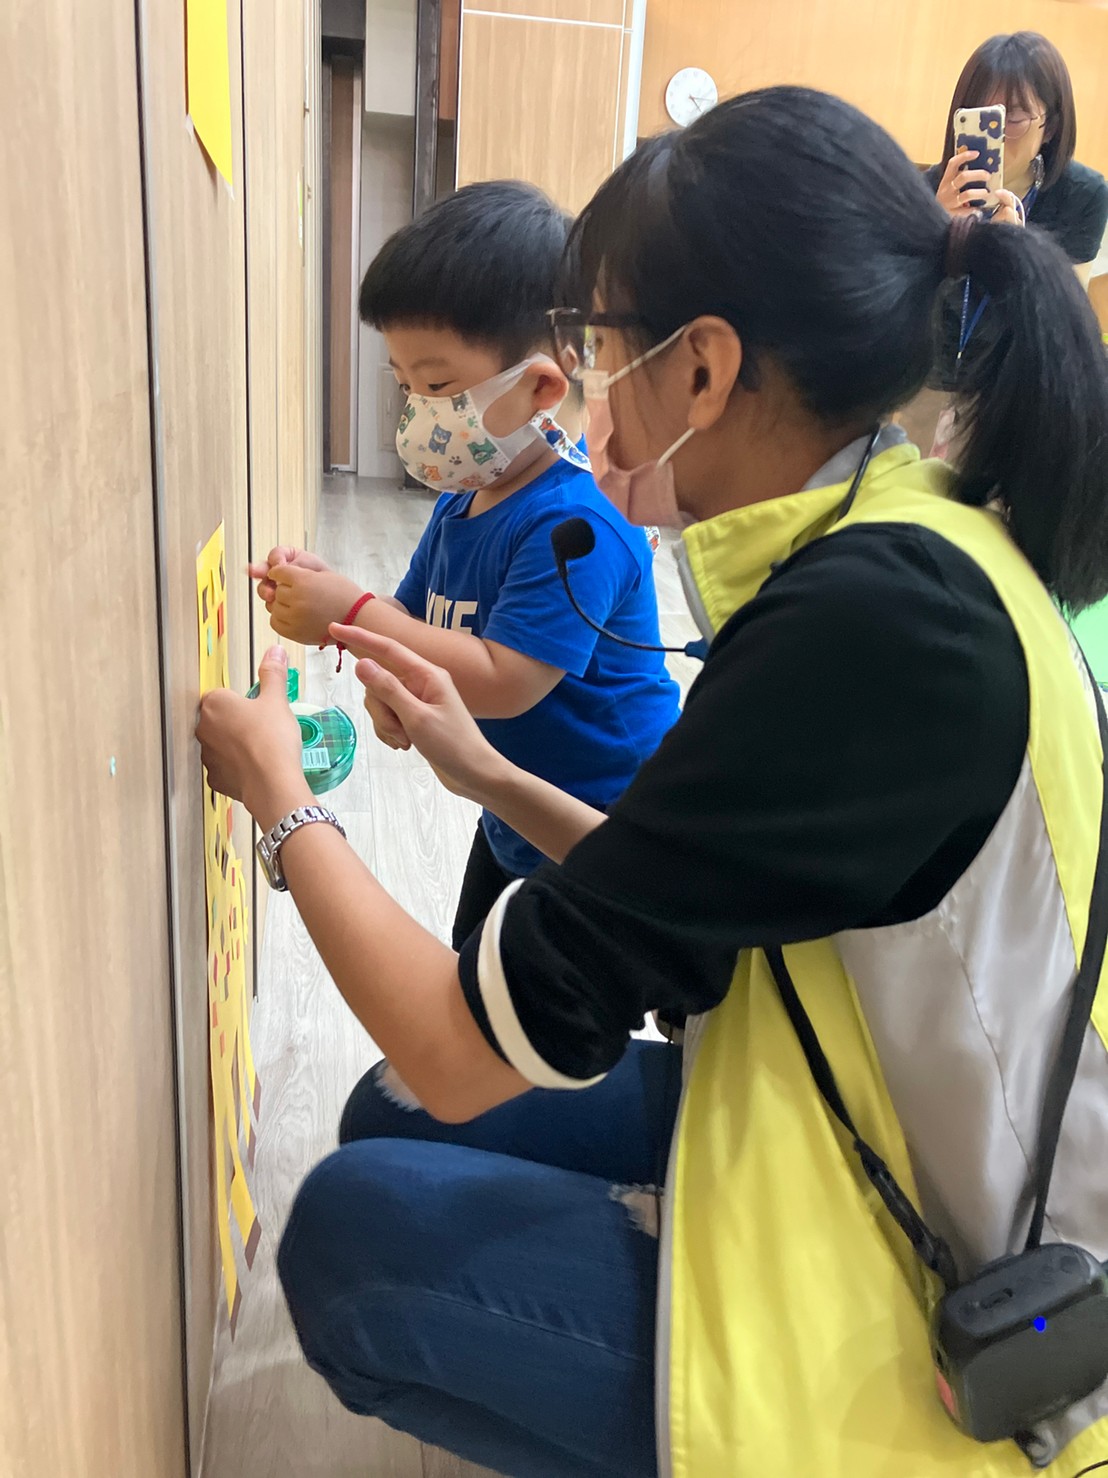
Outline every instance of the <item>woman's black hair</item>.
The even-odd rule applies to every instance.
[[[1042,150],[1044,191],[1055,185],[1074,156],[1077,134],[1076,113],[1071,80],[1064,58],[1053,44],[1041,34],[1027,31],[993,36],[981,44],[968,59],[955,86],[947,120],[941,164],[944,171],[954,151],[953,115],[961,108],[983,106],[999,96],[1009,110],[1019,107],[1032,116],[1039,101],[1047,114]]]
[[[945,278],[950,219],[901,149],[880,126],[841,100],[804,88],[778,86],[725,101],[685,132],[662,135],[647,142],[605,182],[578,220],[570,237],[562,285],[562,302],[586,309],[599,297],[606,311],[636,315],[640,348],[657,344],[700,315],[720,316],[732,325],[744,344],[743,387],[756,391],[758,363],[769,359],[785,375],[810,413],[828,423],[859,431],[889,415],[922,389],[932,364],[936,294]],[[1002,504],[1015,539],[1059,602],[1075,611],[1108,593],[1108,366],[1096,320],[1063,253],[1035,229],[980,224],[964,243],[966,265],[1001,329],[966,381],[968,434],[954,492],[963,502]]]

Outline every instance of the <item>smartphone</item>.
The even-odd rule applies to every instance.
[[[967,148],[973,150],[975,157],[967,158],[964,169],[984,169],[990,177],[984,186],[988,192],[986,209],[995,210],[1000,203],[996,192],[1003,187],[1004,171],[1004,142],[1006,109],[1003,103],[979,107],[963,108],[956,111],[954,119],[954,133],[955,151]],[[961,187],[965,189],[980,189],[982,185],[975,183]]]

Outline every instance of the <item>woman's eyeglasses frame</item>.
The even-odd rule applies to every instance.
[[[595,330],[605,328],[623,330],[645,327],[641,316],[629,313],[608,313],[574,308],[560,307],[549,310],[547,315],[553,337],[557,360],[567,377],[578,382],[584,373],[595,369]]]
[[[1016,141],[1026,136],[1033,124],[1044,120],[1048,115],[1046,111],[1036,115],[1007,115],[1004,136],[1006,140]]]

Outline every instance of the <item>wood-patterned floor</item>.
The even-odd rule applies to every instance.
[[[275,894],[269,902],[252,1036],[263,1099],[253,1190],[264,1232],[252,1272],[247,1276],[235,1341],[221,1316],[204,1446],[202,1478],[482,1478],[482,1470],[344,1410],[299,1355],[275,1272],[275,1248],[292,1199],[306,1172],[333,1148],[342,1104],[355,1081],[380,1055],[334,989],[289,899]],[[476,808],[444,791],[418,756],[400,754],[378,745],[363,709],[349,659],[336,677],[333,654],[311,653],[303,694],[314,702],[336,701],[356,719],[360,744],[352,776],[332,797],[355,847],[398,901],[446,940],[476,818]],[[319,521],[319,553],[369,590],[395,589],[433,506],[434,496],[349,477],[325,478]],[[694,637],[668,545],[659,550],[655,565],[664,640],[675,643]],[[684,690],[699,665],[677,656],[670,667]]]

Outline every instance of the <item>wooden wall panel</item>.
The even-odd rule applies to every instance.
[[[277,26],[269,0],[242,0],[244,119],[244,173],[247,243],[249,434],[251,498],[252,557],[260,558],[278,542],[278,486],[279,482],[277,408],[278,355],[277,166],[278,99],[277,88]],[[267,629],[261,605],[255,602],[255,624],[259,640]]]
[[[464,8],[475,13],[491,13],[552,19],[563,23],[582,22],[593,24],[622,26],[624,22],[624,0],[475,0]]]
[[[241,692],[251,683],[247,529],[246,357],[240,17],[237,0],[228,3],[235,186],[230,189],[209,162],[185,118],[184,30],[179,7],[146,1],[148,149],[151,168],[148,227],[155,268],[152,309],[156,317],[166,524],[165,575],[169,598],[165,630],[165,659],[171,687],[172,791],[170,799],[180,943],[179,978],[182,1001],[182,1115],[189,1263],[186,1280],[190,1426],[194,1459],[198,1459],[212,1353],[218,1261],[215,1251],[208,1028],[206,1001],[206,942],[200,761],[193,734],[198,695],[195,557],[221,519],[226,525],[230,683]],[[244,857],[253,843],[248,817],[237,807],[236,845]]]
[[[278,110],[276,135],[277,187],[274,205],[274,229],[277,248],[277,325],[278,527],[279,543],[303,547],[307,542],[306,469],[305,465],[307,340],[305,277],[305,132],[306,42],[304,9],[292,0],[286,0],[283,19],[276,20],[277,10],[269,9],[269,22],[277,31],[275,86]]]
[[[440,20],[440,40],[438,112],[440,123],[452,122],[457,118],[459,49],[461,17],[461,0],[442,0]]]
[[[489,178],[521,178],[537,184],[566,209],[579,210],[613,168],[622,131],[619,109],[619,79],[624,33],[621,26],[579,25],[492,14],[463,9],[458,145],[458,185]]]
[[[352,268],[354,195],[354,162],[355,123],[359,147],[361,134],[361,107],[355,96],[355,64],[337,57],[332,66],[330,129],[330,260],[328,264],[330,299],[330,343],[328,347],[330,369],[329,440],[331,462],[334,467],[354,468],[356,460],[351,411],[352,376],[354,369],[352,350],[351,314],[355,311]]]
[[[315,548],[318,510],[322,481],[322,219],[322,82],[320,5],[313,0],[304,0],[306,19],[306,98],[303,124],[304,142],[304,192],[303,299],[305,306],[305,379],[303,400],[306,417],[303,442],[305,520],[308,547]]]
[[[319,313],[312,319],[304,309],[306,282],[300,245],[298,175],[302,169],[305,249],[312,247],[316,205],[311,188],[315,178],[314,147],[303,157],[304,140],[314,141],[317,113],[304,114],[305,46],[319,47],[318,7],[305,0],[305,15],[293,3],[274,8],[265,0],[242,0],[244,117],[244,170],[247,246],[249,429],[252,558],[261,558],[277,544],[309,545],[321,463],[319,387]],[[275,639],[263,607],[253,598],[252,670]],[[254,936],[261,940],[269,891],[255,868]],[[288,642],[292,662],[303,670],[304,652],[299,645]],[[292,409],[293,426],[281,425]]]
[[[981,41],[1000,30],[1033,29],[1048,35],[1061,49],[1073,76],[1079,121],[1078,158],[1108,173],[1108,11],[1056,0],[1008,0],[1001,15],[992,0],[913,0],[913,4],[890,5],[884,0],[744,0],[648,0],[639,129],[643,137],[671,125],[664,111],[664,89],[675,71],[690,64],[705,67],[718,82],[721,98],[759,86],[788,83],[819,87],[847,98],[889,129],[916,162],[927,163],[939,158],[948,101],[966,58]]]
[[[304,65],[305,23],[295,4],[283,5],[275,12],[266,0],[242,0],[245,105],[244,124],[249,346],[248,367],[250,398],[251,519],[254,553],[259,558],[280,542],[303,547],[308,513],[305,490],[318,463],[319,429],[315,424],[306,367],[313,361],[308,349],[319,323],[308,322],[305,303],[305,252],[300,243],[300,210],[303,197],[305,243],[315,210],[309,183],[315,172],[305,157]],[[274,639],[261,606],[255,606],[254,665]],[[302,650],[289,644],[296,662],[302,660]]]
[[[276,53],[279,23],[289,12],[284,5],[275,16],[267,0],[242,0],[243,171],[246,219],[247,373],[249,396],[248,447],[250,470],[250,558],[261,559],[278,543],[279,454],[277,420],[278,345],[277,340],[278,306],[276,219],[278,189],[277,166],[278,93]],[[268,889],[255,861],[252,867],[254,964],[260,956],[260,942],[265,924]],[[251,595],[253,672],[273,636],[263,606]]]
[[[4,657],[0,667],[0,1170],[4,1185],[0,1251],[0,1466],[6,1478],[185,1478],[171,1001],[167,917],[140,158],[133,7],[9,2],[0,9],[0,95],[3,99],[5,228],[0,235],[0,407],[0,526],[12,551],[3,584]]]
[[[617,166],[624,156],[625,143],[624,132],[628,116],[629,101],[628,92],[631,82],[631,75],[635,38],[627,28],[623,33],[618,82],[616,123],[617,135],[613,142],[613,168]]]

